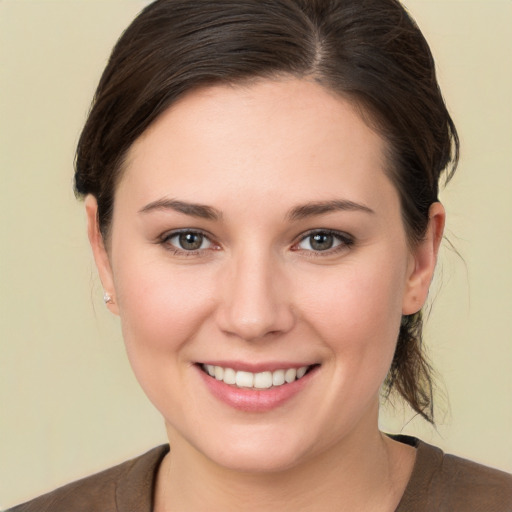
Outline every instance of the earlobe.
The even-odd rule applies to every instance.
[[[443,234],[445,221],[445,210],[441,203],[435,202],[430,206],[429,213],[429,221],[426,233],[424,239],[418,243],[411,255],[411,258],[402,308],[402,315],[408,315],[413,314],[419,311],[425,302],[434,273],[439,249]]]
[[[94,258],[101,282],[106,295],[108,295],[109,300],[105,302],[110,311],[115,314],[119,314],[117,304],[115,300],[115,291],[112,271],[109,256],[101,233],[99,228],[97,212],[98,212],[98,207],[96,198],[89,194],[85,199],[85,205],[87,220],[87,228],[89,241],[92,249]]]

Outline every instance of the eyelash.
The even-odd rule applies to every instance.
[[[292,245],[291,250],[295,252],[301,251],[309,257],[319,257],[330,256],[349,249],[354,245],[355,241],[351,235],[343,232],[327,229],[314,229],[301,235],[300,239]],[[211,235],[200,230],[188,229],[182,229],[167,233],[159,238],[158,243],[162,245],[174,255],[187,257],[205,254],[205,251],[219,249],[219,245],[212,241]],[[201,249],[191,250],[180,248],[170,242],[173,238],[183,235],[199,235],[210,244],[210,247]],[[325,250],[303,249],[299,248],[299,244],[316,235],[323,235],[332,236],[339,244]]]
[[[180,230],[176,230],[165,234],[159,238],[158,242],[174,255],[187,257],[194,256],[199,256],[203,254],[208,250],[216,250],[220,247],[212,241],[211,235],[200,230],[188,229],[182,229]],[[170,240],[181,235],[199,235],[212,246],[205,249],[188,250],[178,247],[170,242]]]
[[[347,233],[328,229],[314,229],[303,234],[298,241],[292,246],[292,250],[297,251],[303,251],[309,257],[325,257],[334,255],[351,248],[355,243],[355,238]],[[316,235],[326,235],[331,236],[340,243],[335,246],[322,251],[318,250],[314,250],[302,249],[298,247],[302,242],[315,236]]]

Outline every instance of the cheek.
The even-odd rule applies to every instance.
[[[118,268],[116,288],[122,329],[127,355],[134,373],[140,385],[149,399],[166,418],[179,416],[185,404],[194,404],[195,398],[188,388],[183,386],[189,366],[191,350],[194,346],[194,342],[199,336],[205,320],[210,314],[213,292],[208,283],[211,281],[196,268],[175,266],[171,269],[164,263],[146,261],[142,264],[137,264],[127,258]]]
[[[211,282],[204,269],[199,266],[194,267],[185,265],[171,267],[160,259],[152,261],[145,258],[143,263],[127,255],[118,265],[116,269],[115,282],[122,328],[128,354],[133,367],[137,374],[148,369],[150,364],[158,364],[168,358],[169,351],[179,357],[183,348],[193,340],[211,309],[213,293]]]
[[[334,271],[319,279],[312,279],[310,283],[303,281],[303,297],[308,309],[317,320],[318,325],[323,325],[334,334],[353,333],[358,331],[378,334],[384,334],[387,325],[394,326],[401,317],[402,300],[404,291],[404,278],[397,265],[389,264],[386,271],[386,262],[374,263],[370,265],[358,265]],[[321,281],[325,281],[323,287]]]
[[[332,353],[336,365],[343,367],[342,378],[379,387],[389,368],[394,353],[400,325],[402,301],[405,286],[403,267],[391,258],[365,260],[333,270],[332,274],[324,278],[302,283],[304,308],[310,324]],[[312,293],[307,290],[323,289],[322,293]],[[325,287],[319,286],[323,280]]]

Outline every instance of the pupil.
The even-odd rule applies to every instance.
[[[182,248],[188,250],[196,250],[200,248],[202,244],[203,239],[203,235],[196,233],[184,233],[179,235],[179,241]]]
[[[326,250],[330,249],[333,245],[333,236],[329,234],[323,233],[319,233],[312,236],[311,243],[312,248],[319,251]]]

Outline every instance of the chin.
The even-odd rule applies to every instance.
[[[250,444],[245,442],[245,446],[236,446],[222,452],[213,454],[211,460],[218,465],[232,471],[247,473],[277,473],[285,471],[300,465],[306,455],[293,447],[285,447],[270,443]]]
[[[303,435],[293,435],[293,431],[290,427],[263,425],[249,427],[245,426],[231,426],[223,436],[219,436],[211,432],[199,436],[195,439],[189,439],[185,441],[194,451],[214,464],[228,470],[247,473],[274,473],[284,471],[299,465],[308,458],[308,453],[314,451],[313,447],[305,449],[309,444]],[[295,429],[295,434],[299,433]],[[171,447],[175,444],[171,442]]]

